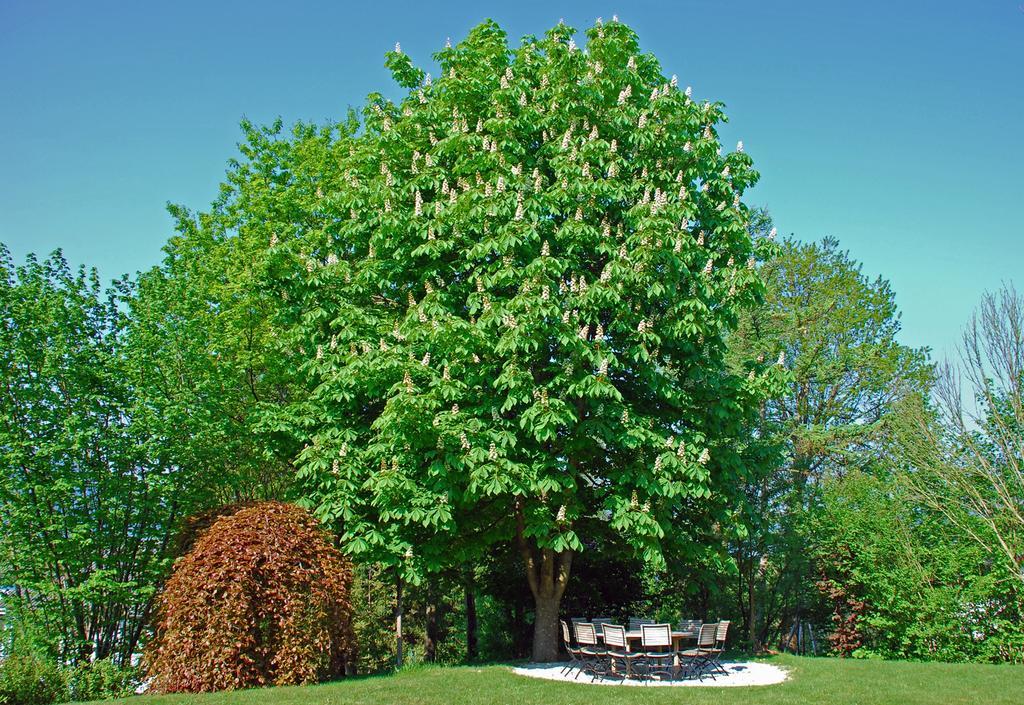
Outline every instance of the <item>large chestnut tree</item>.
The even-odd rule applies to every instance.
[[[646,53],[629,27],[615,20],[588,29],[585,43],[565,24],[511,47],[499,26],[488,21],[434,56],[440,71],[433,79],[397,47],[386,58],[403,94],[395,101],[376,94],[338,130],[296,130],[306,148],[262,142],[237,200],[252,211],[237,226],[266,239],[268,271],[281,292],[280,354],[295,368],[308,392],[267,414],[266,430],[291,434],[299,440],[298,472],[308,504],[342,529],[345,546],[356,556],[388,561],[413,581],[504,540],[517,542],[535,601],[534,659],[557,657],[557,617],[575,554],[583,550],[597,521],[654,567],[665,563],[665,547],[684,541],[695,516],[717,531],[731,524],[744,481],[755,469],[743,459],[752,415],[776,379],[772,360],[727,368],[725,342],[742,309],[756,304],[763,290],[756,264],[773,248],[767,239],[752,239],[743,194],[758,178],[741,146],[723,154],[715,127],[725,120],[720,103],[696,101]]]

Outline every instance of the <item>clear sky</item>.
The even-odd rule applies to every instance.
[[[259,122],[339,118],[373,89],[395,94],[382,57],[398,40],[415,61],[428,65],[431,53],[490,16],[514,38],[544,32],[561,18],[580,29],[616,13],[639,33],[642,44],[701,99],[723,100],[732,121],[723,132],[728,145],[741,138],[763,176],[748,200],[769,207],[780,230],[806,240],[835,235],[869,273],[890,279],[904,314],[903,342],[933,347],[939,357],[951,348],[982,291],[1008,280],[1024,290],[1024,7],[1021,0],[786,1],[572,2],[319,2],[141,2],[0,0],[0,237],[18,257],[63,247],[71,262],[97,265],[105,278],[155,265],[171,228],[166,201],[201,210],[212,200],[239,138],[238,121],[244,116]]]

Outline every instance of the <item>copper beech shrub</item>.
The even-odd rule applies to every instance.
[[[160,692],[199,692],[261,686],[311,683],[342,675],[355,660],[349,593],[352,579],[351,565],[331,543],[328,535],[312,516],[297,506],[278,502],[249,504],[215,520],[195,537],[190,551],[179,559],[159,599],[157,630],[146,656],[153,690]]]

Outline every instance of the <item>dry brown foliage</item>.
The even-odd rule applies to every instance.
[[[342,675],[355,660],[349,594],[352,576],[351,565],[331,543],[328,535],[313,517],[298,506],[277,502],[264,502],[245,506],[228,515],[217,517],[207,529],[198,531],[191,551],[178,560],[159,600],[157,633],[147,652],[148,669],[156,692],[199,692],[261,686],[312,683]]]
[[[818,589],[832,607],[832,618],[833,629],[828,638],[834,651],[841,657],[850,657],[854,651],[862,646],[864,640],[860,625],[860,621],[864,615],[867,604],[854,596],[853,592],[856,588],[855,580],[847,566],[852,556],[851,547],[845,546],[840,549],[831,562],[821,562],[818,567],[820,579],[815,583]]]

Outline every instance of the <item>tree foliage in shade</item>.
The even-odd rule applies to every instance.
[[[513,48],[493,21],[480,25],[461,43],[435,54],[442,75],[433,81],[396,47],[386,62],[406,94],[398,103],[371,94],[357,132],[355,117],[329,142],[306,131],[288,148],[267,140],[251,163],[274,162],[264,177],[248,164],[227,202],[247,203],[232,225],[244,237],[263,236],[284,302],[280,355],[303,374],[309,396],[266,418],[264,428],[300,439],[299,476],[318,515],[343,526],[345,544],[355,555],[390,562],[410,580],[479,552],[492,542],[516,538],[536,602],[535,658],[554,657],[557,607],[587,521],[602,520],[649,565],[663,565],[663,540],[680,540],[672,520],[686,505],[717,507],[709,521],[730,521],[734,502],[724,500],[753,473],[736,441],[774,379],[770,361],[733,371],[725,365],[725,339],[743,309],[757,302],[763,289],[754,264],[772,245],[751,240],[742,194],[758,177],[742,150],[721,154],[715,126],[725,118],[719,103],[696,102],[661,71],[627,26],[615,21],[588,29],[586,50],[575,45],[574,30],[562,24]]]
[[[347,665],[354,665],[355,650],[349,596],[352,576],[350,564],[332,544],[330,536],[304,509],[278,502],[264,502],[243,508],[217,520],[197,538],[191,551],[178,561],[161,594],[156,636],[149,647],[149,668],[155,690],[162,692],[198,692],[261,686],[311,683],[345,674]]]

